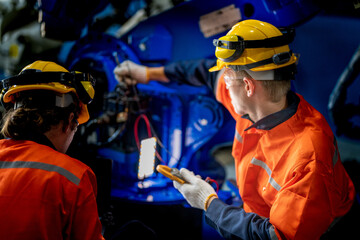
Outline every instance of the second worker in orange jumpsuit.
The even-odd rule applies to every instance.
[[[180,191],[191,206],[205,210],[205,221],[227,239],[318,239],[334,224],[349,211],[354,201],[355,191],[353,184],[342,164],[338,150],[336,139],[324,117],[301,96],[291,91],[290,81],[295,77],[297,58],[287,45],[295,38],[292,30],[281,31],[273,25],[258,20],[245,20],[234,25],[226,35],[215,41],[217,62],[211,60],[187,61],[171,63],[163,67],[148,67],[139,65],[130,61],[125,61],[114,69],[115,78],[135,81],[139,83],[146,83],[150,80],[165,82],[173,81],[195,85],[207,85],[214,91],[217,100],[225,106],[236,121],[236,126],[232,154],[234,158],[237,184],[243,201],[243,208],[227,205],[220,200],[211,186],[186,169],[181,169],[181,173],[188,183],[180,184],[174,181],[174,186]],[[206,73],[207,68],[216,65],[210,69],[211,73]]]
[[[79,124],[85,123],[89,118],[87,106],[94,97],[93,80],[89,74],[70,72],[53,62],[37,61],[24,68],[20,74],[2,81],[1,101],[7,105],[12,103],[13,107],[7,113],[3,119],[2,134],[9,139],[0,140],[0,239],[13,240],[25,239],[30,240],[48,239],[55,240],[75,239],[82,240],[103,240],[101,223],[98,214],[96,198],[97,190],[96,178],[92,170],[83,163],[65,154],[71,142]]]

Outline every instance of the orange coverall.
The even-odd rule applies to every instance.
[[[236,238],[232,233],[237,231],[241,232],[245,222],[240,226],[235,226],[242,218],[255,226],[251,231],[260,237],[262,231],[267,231],[270,239],[318,239],[336,219],[346,214],[351,207],[355,196],[355,190],[352,182],[342,164],[334,135],[324,117],[299,95],[292,92],[288,93],[289,108],[268,116],[254,123],[246,116],[238,116],[234,110],[222,76],[219,80],[216,92],[216,97],[230,112],[236,121],[236,128],[232,154],[235,160],[236,179],[240,194],[244,203],[243,208],[247,212],[240,217],[233,208],[227,206],[216,199],[211,203],[206,214],[210,224],[219,231]],[[245,216],[249,213],[260,216],[260,218]],[[269,223],[264,225],[261,221]]]
[[[97,189],[96,178],[92,170],[81,162],[57,151],[48,146],[31,141],[23,140],[0,140],[0,239],[12,240],[19,239],[47,239],[51,240],[64,239],[104,239],[101,233],[101,224],[98,216],[96,198]]]

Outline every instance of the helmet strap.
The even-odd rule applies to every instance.
[[[232,41],[216,39],[213,40],[213,44],[214,46],[226,49],[233,50],[238,50],[242,51],[247,48],[270,48],[279,47],[290,44],[294,39],[295,35],[295,30],[291,28],[282,31],[283,35],[263,39],[259,40],[245,40],[240,36],[235,35],[238,37],[238,41]]]
[[[244,69],[242,70],[248,70],[261,66],[274,63],[274,64],[279,65],[284,64],[287,62],[289,62],[292,56],[292,51],[288,51],[290,52],[285,52],[276,54],[274,55],[270,58],[266,59],[256,62],[244,65],[237,65],[240,66]]]
[[[292,28],[279,28],[283,35],[278,36],[264,39],[260,40],[245,40],[244,43],[244,47],[247,48],[267,48],[278,47],[290,44],[294,39],[295,35],[295,30]]]

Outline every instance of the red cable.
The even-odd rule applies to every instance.
[[[152,137],[151,128],[150,123],[148,117],[144,114],[140,114],[136,119],[134,125],[134,135],[135,139],[138,149],[140,149],[140,143],[138,133],[138,125],[141,118],[144,120],[147,128],[148,137]],[[164,163],[164,161],[161,157],[160,155],[156,150],[156,155],[159,160]]]
[[[156,155],[159,160],[166,165],[164,160],[163,160],[158,152],[159,151],[156,151]]]
[[[211,184],[211,183],[215,183],[216,187],[216,193],[218,193],[219,189],[219,185],[217,181],[209,177],[206,177],[205,181]]]
[[[148,137],[152,137],[151,131],[150,124],[149,120],[145,114],[140,114],[136,119],[134,125],[134,135],[135,139],[138,149],[140,149],[140,143],[138,135],[138,125],[141,118],[145,121],[147,127]]]

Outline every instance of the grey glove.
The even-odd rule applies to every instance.
[[[146,84],[149,80],[147,74],[147,67],[142,65],[137,64],[129,60],[126,60],[116,67],[113,71],[114,74],[116,79],[119,83],[123,81],[124,81],[128,84],[132,84],[133,85],[137,83],[141,83]]]
[[[199,177],[194,175],[194,173],[184,168],[179,171],[186,183],[182,184],[178,183],[179,182],[173,181],[174,187],[183,195],[186,200],[192,207],[204,210],[207,210],[205,205],[211,196],[217,196],[217,195],[213,187],[208,183],[203,180]]]

